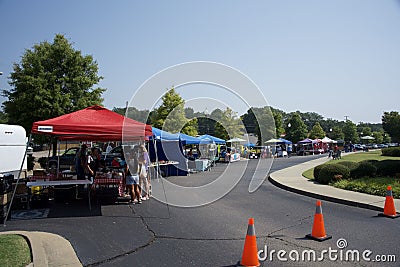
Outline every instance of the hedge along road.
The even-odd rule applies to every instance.
[[[315,199],[285,191],[274,186],[267,181],[254,193],[248,193],[248,185],[255,167],[255,161],[250,161],[244,176],[236,187],[227,195],[221,199],[208,205],[196,208],[183,208],[169,207],[153,200],[147,201],[140,205],[106,205],[95,207],[92,216],[88,216],[84,210],[77,216],[67,218],[68,214],[63,215],[61,210],[52,218],[23,221],[9,221],[5,230],[19,229],[45,231],[56,233],[65,237],[70,241],[83,265],[104,266],[235,266],[241,257],[249,217],[254,217],[258,248],[262,249],[266,243],[268,250],[302,251],[306,249],[318,252],[330,249],[339,250],[336,243],[339,238],[345,238],[349,249],[356,249],[361,252],[367,249],[372,251],[373,255],[382,254],[400,255],[400,250],[396,236],[400,229],[398,221],[376,216],[377,212],[323,201],[322,207],[327,235],[333,235],[332,239],[321,243],[303,238],[311,232],[315,205]],[[219,164],[212,171],[196,174],[186,177],[170,177],[171,181],[188,185],[199,185],[199,179],[210,180],[224,170],[224,164]],[[336,266],[338,260],[330,262],[326,256],[325,261],[316,263],[304,262],[279,262],[275,253],[273,262],[265,262],[269,266]],[[273,163],[272,171],[284,168],[313,159],[319,156],[278,158]],[[361,266],[377,266],[372,262],[362,262]],[[355,262],[341,262],[346,266],[354,266]],[[385,266],[396,266],[396,263],[386,263]],[[243,164],[241,161],[233,164]]]

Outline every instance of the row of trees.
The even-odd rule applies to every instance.
[[[393,141],[398,142],[399,133],[395,132],[399,129],[400,115],[396,112],[385,112],[383,118],[383,124],[374,124],[360,123],[357,125],[350,120],[342,121],[330,119],[325,119],[317,113],[304,113],[298,112],[286,113],[282,111],[271,107],[255,108],[249,109],[246,114],[240,117],[229,108],[224,111],[219,109],[215,109],[209,114],[202,112],[196,112],[190,107],[184,108],[184,101],[173,88],[168,90],[162,99],[163,101],[159,108],[152,111],[141,111],[134,108],[129,108],[128,113],[128,117],[151,124],[156,127],[172,132],[182,132],[194,136],[198,134],[211,134],[219,138],[228,139],[234,137],[241,136],[245,133],[255,133],[259,138],[258,143],[262,144],[267,140],[271,138],[284,137],[295,143],[306,138],[315,139],[327,136],[332,139],[355,143],[362,142],[360,138],[363,136],[374,136],[374,143],[390,143],[393,135]],[[115,111],[125,115],[125,108],[114,108]]]
[[[210,115],[203,112],[196,112],[191,108],[185,108],[184,106],[185,102],[175,90],[173,86],[171,89],[167,90],[162,99],[162,104],[156,109],[152,111],[146,110],[139,110],[133,107],[129,107],[126,113],[126,108],[115,108],[112,110],[128,117],[151,125],[173,133],[180,132],[193,136],[201,134],[212,134],[226,140],[230,138],[230,136],[241,136],[245,132],[245,128],[240,118],[234,111],[228,108],[224,111],[217,109],[213,110]]]
[[[173,87],[164,94],[162,104],[156,109],[152,111],[129,108],[127,113],[128,117],[151,124],[156,127],[172,132],[182,132],[193,136],[207,133],[225,139],[241,136],[245,133],[255,133],[259,138],[258,143],[262,144],[269,139],[283,136],[287,139],[296,142],[305,138],[321,138],[327,136],[333,139],[342,139],[346,141],[355,143],[360,142],[360,136],[370,135],[374,137],[376,143],[392,142],[400,142],[400,116],[397,111],[385,112],[382,118],[382,124],[353,123],[351,120],[341,121],[326,119],[314,112],[303,113],[299,112],[286,113],[281,110],[270,107],[253,107],[241,116],[229,108],[225,110],[215,109],[210,114],[202,112],[195,112],[192,108],[184,106],[185,102]],[[96,86],[104,78],[98,75],[98,65],[91,55],[82,55],[81,51],[75,50],[70,42],[61,34],[56,34],[52,43],[46,41],[35,45],[31,49],[27,49],[21,58],[21,62],[14,64],[9,83],[13,89],[2,91],[2,95],[8,99],[2,105],[3,109],[0,113],[0,123],[20,124],[29,132],[33,122],[48,119],[72,112],[96,104],[103,104],[102,94],[106,89]],[[125,114],[125,108],[114,108],[114,111]]]

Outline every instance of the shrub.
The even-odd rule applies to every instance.
[[[377,168],[377,174],[380,176],[394,176],[399,173],[400,173],[400,161],[396,160],[384,160],[382,161],[378,161],[375,165]]]
[[[400,147],[390,147],[388,148],[383,148],[382,151],[382,155],[385,156],[400,157]]]
[[[329,184],[330,182],[342,179],[348,179],[350,176],[350,171],[348,167],[338,164],[326,164],[328,165],[323,165],[319,173],[318,178],[316,178],[317,181],[323,184]]]
[[[375,167],[377,163],[378,164],[379,161],[374,159],[368,159],[370,160],[365,160],[365,162],[368,162],[374,165]]]
[[[317,165],[319,166],[314,167],[313,176],[314,174],[314,179],[318,179],[320,171],[325,165],[323,164],[321,165]]]
[[[340,161],[336,164],[340,164],[349,168],[350,172],[355,169],[359,166],[359,163],[358,162],[346,161]]]
[[[351,177],[354,178],[368,177],[372,177],[376,176],[377,171],[377,167],[370,162],[366,161],[361,161],[363,162],[360,162],[358,167],[352,170],[351,171]]]

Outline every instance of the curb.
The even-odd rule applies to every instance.
[[[74,250],[68,240],[58,235],[50,233],[44,232],[15,231],[14,231],[9,231],[5,232],[0,232],[0,234],[13,234],[23,236],[27,241],[29,245],[31,251],[32,257],[32,262],[29,266],[44,266],[77,266],[81,267],[82,265],[76,255]]]
[[[299,189],[287,186],[287,185],[280,183],[275,180],[269,174],[268,179],[273,185],[274,185],[282,189],[302,195],[322,200],[341,204],[372,210],[382,212],[384,208],[380,208],[374,205],[348,200],[346,200],[330,196],[314,193]]]

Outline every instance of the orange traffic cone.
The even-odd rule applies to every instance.
[[[248,228],[244,246],[242,257],[242,259],[240,263],[241,266],[251,267],[260,266],[260,263],[258,259],[258,252],[256,238],[254,224],[254,219],[250,217],[248,224]]]
[[[387,187],[386,200],[385,198],[384,212],[377,215],[386,217],[395,218],[400,217],[400,214],[397,214],[395,208],[393,196],[392,191],[392,187],[390,186]]]
[[[332,238],[332,236],[326,235],[322,211],[321,202],[319,199],[316,203],[316,211],[314,216],[314,220],[311,234],[306,235],[306,237],[314,240],[321,241],[319,242]]]

